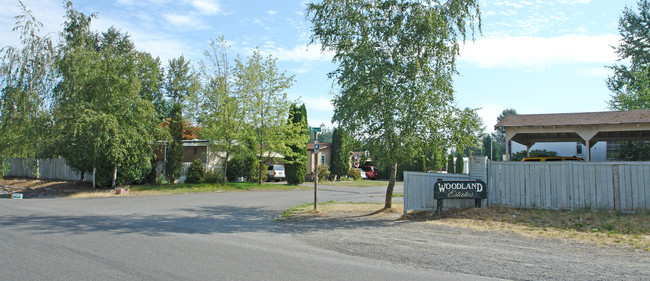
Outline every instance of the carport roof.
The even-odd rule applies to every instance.
[[[519,115],[512,115],[508,116],[495,125],[495,129],[500,127],[547,126],[571,126],[627,124],[650,123],[650,109],[638,109],[640,110],[620,111],[597,112],[575,113],[543,114]]]

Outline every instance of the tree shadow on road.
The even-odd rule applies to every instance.
[[[306,221],[278,221],[279,211],[257,207],[223,206],[199,206],[201,207],[177,209],[173,214],[164,214],[144,215],[140,214],[120,215],[71,215],[67,216],[51,215],[0,216],[0,229],[15,229],[25,231],[35,235],[43,235],[59,233],[74,235],[96,232],[104,232],[115,235],[122,234],[142,234],[152,236],[161,236],[173,234],[253,233],[298,233],[311,231],[345,229],[360,227],[381,227],[395,222],[391,220],[351,218],[325,218]]]

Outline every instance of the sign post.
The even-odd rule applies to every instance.
[[[444,181],[439,179],[434,185],[434,199],[437,199],[437,213],[441,216],[443,208],[443,199],[475,199],[475,208],[481,208],[481,199],[487,199],[487,187],[486,183],[480,180],[472,181]]]
[[[318,190],[318,162],[319,156],[318,158],[319,149],[318,136],[318,132],[322,132],[320,127],[309,127],[310,132],[314,132],[314,150],[315,156],[314,177],[314,204],[313,206],[314,210],[317,210]]]

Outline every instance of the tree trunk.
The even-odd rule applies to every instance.
[[[262,183],[262,162],[263,158],[262,160],[261,156],[258,162],[258,184],[261,185]]]
[[[116,186],[116,180],[118,168],[118,166],[119,165],[115,164],[113,176],[112,183],[112,188],[114,189]]]
[[[223,182],[224,184],[228,182],[227,175],[228,165],[228,161],[230,154],[229,152],[226,152],[226,156],[225,158],[223,168],[224,166],[223,173]]]
[[[392,208],[392,200],[394,188],[396,180],[397,168],[397,163],[393,163],[391,166],[391,170],[390,174],[389,183],[387,188],[385,201],[385,205],[384,209],[388,209]]]

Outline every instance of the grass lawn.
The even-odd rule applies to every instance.
[[[359,187],[382,186],[388,186],[388,181],[363,180],[357,180],[355,181],[319,181],[318,184],[321,185],[338,186],[355,187]],[[403,185],[403,182],[396,182],[394,185],[399,186]],[[311,184],[313,185],[313,181]]]
[[[180,194],[190,193],[213,192],[255,191],[297,190],[307,190],[311,188],[309,187],[283,184],[277,184],[263,183],[259,185],[255,183],[228,183],[224,185],[218,184],[201,183],[199,184],[178,184],[156,185],[134,185],[126,187],[130,189],[129,194],[131,196],[144,196],[157,195]],[[103,192],[94,192],[76,193],[68,197],[75,198],[97,197],[120,196],[110,192]]]

